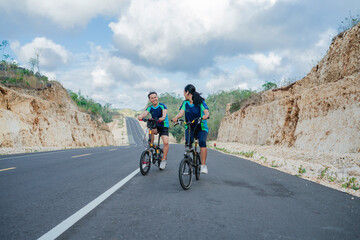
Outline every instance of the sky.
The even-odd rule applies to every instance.
[[[360,0],[184,0],[26,0],[0,0],[0,41],[7,40],[11,44],[4,50],[21,66],[30,68],[29,60],[39,53],[40,72],[53,80],[57,80],[66,88],[88,97],[101,104],[110,103],[113,108],[129,108],[137,110],[144,109],[147,102],[147,93],[151,91],[173,93],[182,96],[184,87],[188,84],[193,84],[204,97],[223,90],[238,89],[247,89],[258,90],[267,81],[275,82],[279,85],[303,78],[326,53],[333,37],[338,34],[338,30],[345,18],[359,14]]]

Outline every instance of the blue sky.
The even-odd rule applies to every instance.
[[[359,13],[360,5],[359,0],[319,0],[315,1],[305,0],[154,0],[59,0],[55,1],[43,0],[0,0],[0,41],[7,40],[11,43],[6,50],[21,66],[29,67],[29,59],[35,56],[35,51],[40,52],[40,72],[62,83],[64,87],[76,92],[80,90],[85,95],[103,104],[111,103],[113,107],[124,108],[143,109],[147,101],[147,95],[149,91],[182,93],[185,85],[192,83],[204,96],[221,90],[238,89],[258,89],[267,81],[283,82],[304,77],[310,70],[325,54],[341,23],[345,18]]]

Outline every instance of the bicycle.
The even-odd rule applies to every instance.
[[[193,174],[195,175],[197,181],[200,179],[200,172],[201,160],[199,151],[197,149],[198,142],[198,138],[194,135],[194,147],[193,149],[190,143],[190,136],[192,128],[196,129],[201,122],[203,118],[197,118],[190,122],[186,122],[182,119],[178,119],[176,124],[173,126],[179,125],[185,128],[188,133],[188,141],[185,141],[185,150],[184,157],[180,163],[179,168],[179,179],[181,187],[185,190],[187,190],[191,187]],[[195,127],[191,127],[195,123]]]
[[[160,133],[158,139],[158,143],[157,145],[152,143],[151,142],[152,129],[156,128],[157,124],[160,121],[157,119],[142,119],[142,121],[147,122],[147,130],[145,133],[143,141],[145,149],[142,153],[140,159],[140,171],[143,176],[147,175],[150,169],[151,165],[151,163],[155,165],[161,170],[160,165],[163,155],[163,151],[161,147],[160,146]],[[148,139],[146,139],[147,134],[148,135]]]

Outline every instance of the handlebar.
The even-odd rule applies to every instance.
[[[141,119],[138,121],[151,122],[155,122],[158,123],[163,121],[156,118],[150,118],[148,119]]]
[[[185,125],[189,125],[195,123],[196,121],[198,125],[199,124],[203,121],[202,117],[198,117],[200,118],[195,118],[193,121],[189,122],[185,122],[185,120],[181,119],[177,119],[177,122],[173,125],[175,126],[185,124]],[[208,118],[209,120],[209,117]]]

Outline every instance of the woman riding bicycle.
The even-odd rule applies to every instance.
[[[208,131],[207,120],[209,116],[209,110],[204,100],[196,90],[196,89],[191,83],[185,87],[184,92],[185,101],[184,101],[179,109],[181,111],[171,121],[175,122],[185,114],[185,118],[186,122],[191,122],[197,118],[201,118],[202,120],[201,124],[194,129],[194,128],[191,129],[190,138],[190,145],[193,141],[195,135],[197,137],[199,141],[201,163],[200,172],[204,174],[208,174],[208,170],[206,164],[207,150],[206,146],[206,142]],[[185,131],[185,138],[187,142],[189,138],[188,131]]]
[[[157,122],[157,127],[154,129],[152,129],[153,135],[152,133],[151,139],[152,139],[151,143],[153,143],[155,134],[159,133],[162,139],[163,143],[163,154],[164,152],[163,158],[160,164],[160,169],[165,169],[165,168],[167,164],[167,155],[169,150],[169,146],[168,133],[169,124],[166,105],[158,102],[158,97],[156,92],[151,92],[147,95],[149,99],[152,104],[152,106],[148,107],[142,114],[138,116],[138,119],[141,120],[150,113],[151,113],[152,118],[157,119],[161,122]]]

